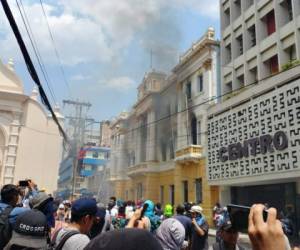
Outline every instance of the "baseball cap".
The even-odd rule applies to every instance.
[[[58,208],[61,209],[65,209],[65,208],[64,204],[60,204]]]
[[[229,219],[225,219],[224,222],[223,220],[220,226],[220,229],[225,231],[228,232],[237,232],[236,228],[234,227]]]
[[[85,198],[81,198],[73,202],[71,210],[72,214],[80,215],[84,216],[85,215],[96,215],[97,211],[97,204],[95,199]]]
[[[203,210],[201,206],[195,205],[196,206],[192,206],[190,212],[199,213],[197,214],[202,214]]]
[[[103,218],[104,220],[106,213],[106,209],[103,207],[97,207],[97,210],[96,217]]]
[[[48,195],[44,192],[39,192],[39,193],[32,197],[30,201],[30,204],[33,209],[36,209],[42,206],[43,205],[48,201],[53,200],[53,198]]]
[[[47,244],[47,235],[48,229],[46,216],[41,212],[37,210],[30,210],[23,213],[18,216],[16,221],[10,242],[7,244],[12,245],[17,245],[26,247],[31,248],[46,248]]]

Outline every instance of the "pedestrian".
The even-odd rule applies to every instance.
[[[118,207],[116,203],[116,197],[110,197],[110,199],[108,205],[108,209],[111,217],[116,217],[118,213]]]
[[[91,239],[95,238],[97,236],[102,233],[103,229],[103,228],[105,225],[106,209],[103,207],[99,207],[98,205],[96,216],[92,227],[89,235]]]
[[[12,229],[16,221],[16,218],[21,214],[29,210],[28,208],[18,207],[17,206],[20,196],[19,188],[16,186],[12,184],[8,184],[3,186],[1,190],[0,213],[0,249],[3,249],[10,239],[12,234]]]
[[[207,250],[208,248],[208,234],[209,226],[203,214],[203,209],[199,206],[195,205],[194,207],[193,205],[190,211],[192,218],[192,225],[193,223],[192,231],[191,250]]]
[[[220,203],[217,202],[214,207],[213,210],[213,221],[215,225],[215,227],[217,227],[218,221],[220,217],[221,215],[222,217],[222,208],[220,204]]]
[[[233,226],[230,220],[226,220],[225,222],[224,220],[220,226],[220,241],[213,244],[214,245],[208,249],[212,250],[244,250],[244,248],[237,243],[239,234],[238,232]]]
[[[63,203],[63,204],[65,208],[65,222],[68,223],[71,221],[71,202],[69,200],[65,200]]]
[[[85,250],[163,250],[156,238],[152,234],[146,230],[135,228],[127,228],[123,230],[116,230],[107,232],[100,235],[95,238],[86,246]]]
[[[31,249],[40,249],[47,250],[47,240],[48,228],[46,216],[41,212],[37,210],[29,210],[19,215],[16,221],[14,229],[12,234],[12,238],[4,249],[5,250],[10,250]]]
[[[79,250],[83,249],[88,244],[90,240],[87,235],[90,231],[93,225],[94,220],[97,212],[97,205],[95,199],[82,198],[77,200],[72,204],[71,213],[71,222],[68,226],[57,231],[54,235],[52,240],[53,244],[56,248],[60,248],[63,250],[75,250],[73,249]]]
[[[147,204],[147,208],[144,214],[145,219],[149,219],[150,225],[146,220],[143,222],[147,225],[148,224],[150,226],[149,231],[154,232],[158,228],[161,223],[161,220],[159,216],[155,215],[155,210],[154,212],[155,207],[153,202],[151,200],[147,200],[143,203],[146,204]]]
[[[128,201],[127,204],[125,211],[126,219],[129,220],[132,216],[134,212],[133,202],[132,201]]]
[[[125,211],[126,209],[123,203],[119,202],[118,207],[118,212],[117,216],[113,217],[112,220],[112,224],[115,230],[116,229],[124,229],[126,227],[128,220],[126,218]]]
[[[179,250],[188,245],[186,244],[184,245],[185,234],[185,230],[183,225],[177,220],[173,218],[169,218],[165,220],[164,220],[157,230],[156,233],[156,237],[164,250]]]
[[[185,230],[185,240],[188,241],[191,239],[192,226],[192,222],[191,218],[188,217],[184,215],[185,209],[184,205],[178,205],[176,208],[176,214],[173,218],[177,220],[184,226]]]
[[[173,208],[171,204],[166,204],[165,208],[164,209],[164,219],[171,218],[173,215]]]
[[[65,222],[65,206],[61,203],[58,208],[56,215],[56,220],[58,221]]]
[[[46,216],[49,228],[54,228],[55,226],[55,218],[54,213],[56,212],[54,209],[54,205],[53,198],[44,192],[38,192],[36,195],[31,198],[29,202],[30,206],[32,209],[36,209],[42,212]]]
[[[163,214],[163,210],[162,209],[161,203],[156,203],[155,208],[155,214],[161,218],[162,218]]]

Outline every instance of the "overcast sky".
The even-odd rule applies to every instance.
[[[219,0],[60,0],[54,0],[43,1],[49,23],[66,75],[67,80],[71,88],[71,94],[68,90],[64,82],[48,31],[39,0],[22,0],[23,5],[39,50],[46,67],[57,101],[61,105],[62,99],[78,99],[91,102],[93,106],[90,111],[90,115],[99,120],[111,118],[124,110],[129,110],[131,106],[136,100],[136,88],[141,81],[145,72],[150,69],[150,51],[153,50],[153,67],[158,70],[168,72],[178,61],[178,57],[211,26],[219,33]],[[34,85],[27,72],[13,34],[9,26],[1,6],[0,11],[0,57],[3,63],[7,63],[8,58],[14,58],[17,73],[23,81],[26,93],[30,93]],[[8,0],[26,43],[35,62],[35,58],[22,22],[20,14],[15,1]],[[50,94],[40,71],[40,77],[50,99]]]

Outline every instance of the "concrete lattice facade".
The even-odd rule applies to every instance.
[[[220,200],[223,205],[234,203],[250,206],[254,203],[266,203],[277,208],[282,213],[292,215],[295,229],[297,235],[300,227],[300,172],[299,168],[300,148],[300,82],[299,65],[300,53],[300,5],[298,0],[262,0],[258,1],[242,0],[220,0],[222,34],[221,39],[222,93],[228,93],[221,103],[209,108],[208,113],[208,163],[207,174],[209,185],[220,185]]]

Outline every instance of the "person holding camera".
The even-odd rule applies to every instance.
[[[248,231],[249,237],[251,241],[253,250],[290,250],[291,248],[288,240],[284,233],[281,222],[277,218],[277,210],[274,208],[270,208],[267,210],[268,214],[266,220],[264,220],[263,213],[265,206],[261,204],[256,204],[251,207],[249,216]]]
[[[192,231],[191,250],[207,250],[208,248],[208,234],[209,226],[203,214],[203,209],[199,206],[195,205],[197,206],[192,206],[190,211],[192,218],[192,226],[193,224]]]
[[[29,208],[25,208],[21,206],[18,206],[21,196],[20,188],[17,186],[12,184],[8,184],[3,186],[1,190],[0,213],[0,249],[3,249],[10,239],[12,234],[12,229],[16,221],[16,218],[21,214],[29,210]]]

